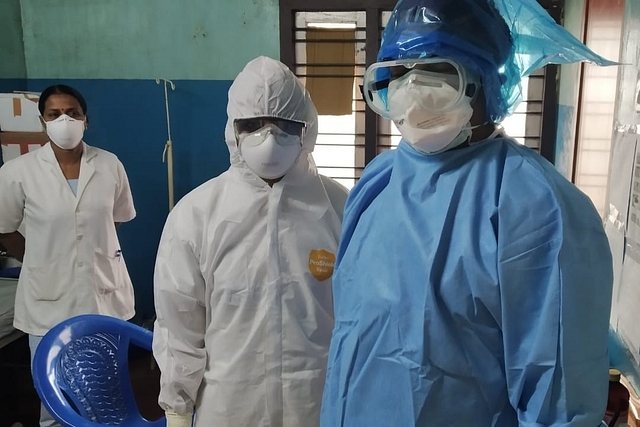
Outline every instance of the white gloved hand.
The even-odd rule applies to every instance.
[[[192,423],[192,413],[184,414],[178,414],[170,411],[166,411],[165,414],[167,422],[165,427],[191,427]]]

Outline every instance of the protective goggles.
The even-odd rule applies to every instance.
[[[389,86],[395,81],[405,80],[409,84],[436,89],[447,86],[453,89],[457,95],[449,97],[446,103],[438,106],[438,110],[433,113],[445,113],[456,109],[465,96],[473,98],[477,92],[479,79],[466,71],[455,62],[444,58],[425,58],[423,59],[408,59],[392,61],[379,62],[372,65],[365,72],[362,90],[365,100],[372,110],[383,117],[389,118],[388,96]]]
[[[246,118],[234,120],[234,128],[237,140],[244,134],[252,134],[258,132],[267,126],[271,125],[276,128],[282,133],[291,136],[296,137],[302,140],[306,126],[305,122],[301,122],[290,120],[271,117],[258,117],[254,118]]]
[[[243,145],[254,145],[256,146],[262,144],[270,135],[274,136],[277,143],[281,146],[290,146],[294,145],[301,146],[303,139],[302,140],[303,132],[288,133],[284,131],[279,127],[272,123],[266,123],[264,126],[252,132],[238,132],[236,129],[236,138],[238,146]]]

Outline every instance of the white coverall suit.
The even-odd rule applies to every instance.
[[[228,171],[200,186],[183,198],[169,215],[161,240],[155,271],[155,299],[157,318],[154,333],[154,354],[161,370],[160,406],[166,411],[181,414],[196,412],[195,427],[312,427],[318,425],[328,349],[333,326],[332,275],[341,228],[342,212],[347,196],[346,189],[334,181],[318,174],[311,155],[317,136],[317,111],[302,84],[283,64],[263,56],[249,63],[230,88],[226,140],[231,156],[231,166]],[[300,121],[306,124],[301,155],[292,170],[271,188],[246,166],[237,148],[233,124],[235,119],[265,116]]]

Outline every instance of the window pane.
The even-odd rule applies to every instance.
[[[383,11],[381,15],[381,23],[383,28],[386,27],[387,24],[391,16],[392,12],[393,11]]]
[[[362,11],[363,12],[352,11],[354,12],[296,12],[295,24],[297,29],[305,29],[309,23],[331,23],[336,24],[355,23],[357,27],[366,28],[366,13]]]
[[[364,165],[364,136],[365,104],[361,97],[359,88],[365,71],[366,12],[297,12],[296,20],[295,72],[306,85],[311,68],[326,75],[346,75],[346,65],[339,67],[334,64],[314,62],[312,68],[307,63],[307,42],[331,44],[339,48],[339,42],[330,42],[317,38],[313,41],[307,39],[307,29],[315,27],[327,29],[342,28],[350,24],[355,30],[355,39],[349,42],[355,42],[355,55],[350,70],[352,85],[351,114],[337,115],[320,115],[318,123],[318,137],[313,156],[320,172],[351,188],[359,176]]]

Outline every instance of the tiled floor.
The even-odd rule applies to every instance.
[[[38,397],[33,387],[29,364],[30,355],[27,336],[23,337],[0,350],[0,427],[9,427],[19,422],[25,427],[37,427],[40,407]],[[151,369],[151,354],[145,351],[140,350],[130,353],[130,374],[139,409],[144,417],[154,420],[162,416],[164,412],[157,406],[157,399],[159,388],[159,369]]]

